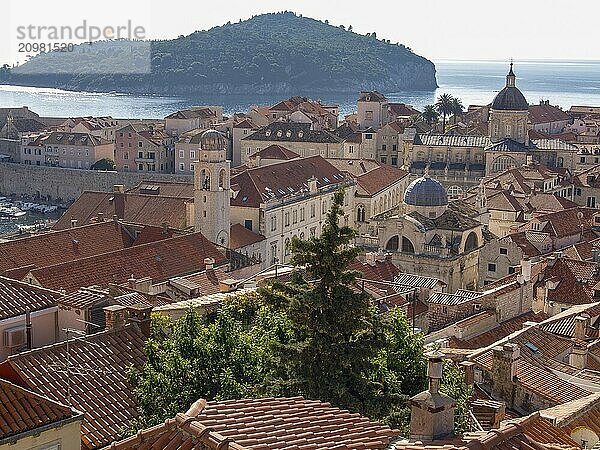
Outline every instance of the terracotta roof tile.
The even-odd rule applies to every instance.
[[[292,398],[270,398],[213,402],[198,401],[189,411],[156,427],[140,432],[135,436],[107,447],[114,450],[123,450],[210,449],[219,449],[225,441],[229,441],[229,448],[233,450],[293,449],[302,450],[318,449],[323,450],[333,449],[344,450],[356,449],[384,450],[399,432],[357,414],[335,408],[329,404],[296,397]]]
[[[70,385],[71,399],[71,406],[85,413],[81,429],[83,449],[90,449],[106,445],[118,437],[120,430],[136,417],[136,404],[131,387],[126,378],[126,373],[130,366],[141,367],[144,361],[143,347],[144,337],[136,326],[130,325],[110,331],[103,332],[72,340],[70,344],[70,361],[72,373],[68,378],[61,368],[65,366],[66,342],[56,344],[11,356],[0,365],[0,376],[60,403],[67,404],[67,392]]]
[[[272,144],[267,147],[252,154],[249,158],[254,158],[258,156],[262,159],[289,160],[301,157],[300,155],[282,146],[276,144]]]
[[[262,241],[266,239],[265,237],[250,230],[246,228],[240,224],[235,224],[231,226],[230,235],[230,248],[234,250],[240,249],[248,245],[254,244]]]
[[[131,193],[99,192],[86,191],[82,193],[52,228],[59,230],[70,228],[72,219],[76,219],[79,226],[97,222],[99,213],[103,214],[104,218],[110,219],[115,215],[126,222],[139,224],[161,226],[164,222],[174,229],[184,229],[191,225],[187,223],[187,198],[135,194]]]
[[[33,270],[27,275],[32,277],[40,284],[45,287],[57,289],[64,289],[68,292],[73,292],[82,287],[96,286],[105,287],[111,284],[123,284],[133,275],[137,278],[151,277],[153,281],[161,281],[172,277],[191,273],[205,266],[204,259],[210,257],[214,259],[217,265],[226,262],[225,256],[199,232],[136,246],[121,250]]]
[[[18,281],[3,277],[0,277],[0,320],[18,316],[24,314],[28,311],[32,312],[56,306],[61,294],[57,292],[42,288]]]
[[[357,177],[357,183],[367,194],[372,195],[377,193],[389,187],[406,176],[409,172],[387,165],[383,165]]]
[[[30,237],[0,243],[0,273],[10,270],[26,266],[42,267],[83,258],[129,247],[133,244],[133,239],[120,223],[112,221],[77,227],[37,235]]]
[[[600,272],[597,272],[597,263],[564,258],[558,258],[552,265],[548,265],[542,273],[540,280],[535,286],[545,286],[547,280],[554,279],[558,280],[554,289],[548,289],[547,296],[547,300],[572,305],[579,305],[593,302],[594,291],[594,287],[600,280]]]
[[[19,438],[15,436],[41,427],[60,423],[69,420],[80,420],[84,417],[66,406],[4,380],[0,380],[0,440],[10,438]]]
[[[152,195],[193,199],[194,197],[194,185],[192,181],[188,183],[184,182],[173,182],[150,180],[152,181],[143,181],[135,187],[126,191],[129,193],[147,195]]]
[[[231,178],[232,189],[238,193],[235,197],[231,199],[231,206],[256,207],[260,204],[272,199],[285,197],[290,195],[308,192],[308,180],[314,176],[317,180],[317,187],[320,188],[345,182],[348,178],[321,156],[314,156],[305,158],[292,160],[249,169]]]

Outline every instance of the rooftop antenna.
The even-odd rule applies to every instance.
[[[66,342],[66,353],[65,364],[49,364],[48,368],[56,372],[61,372],[66,374],[67,380],[67,387],[66,398],[68,406],[72,406],[71,402],[72,398],[72,384],[71,375],[77,375],[84,376],[90,373],[103,375],[107,373],[113,373],[113,371],[101,370],[93,369],[81,366],[72,365],[70,359],[70,343],[76,341],[81,341],[86,335],[85,331],[69,328],[64,328],[67,337]],[[86,341],[86,344],[97,347],[101,347],[100,345],[93,342]],[[71,333],[82,336],[80,337],[71,339],[70,336]],[[82,319],[82,322],[89,323],[84,321]],[[99,325],[93,324],[91,324],[97,326]]]

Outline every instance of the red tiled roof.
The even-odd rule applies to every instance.
[[[102,213],[106,219],[110,219],[115,215],[126,222],[139,224],[161,226],[164,222],[174,229],[184,229],[191,225],[187,221],[187,198],[135,194],[131,193],[99,192],[85,191],[77,199],[53,227],[56,230],[70,228],[72,219],[77,219],[79,225],[89,224],[97,221],[98,214]]]
[[[401,179],[405,177],[408,173],[405,171],[389,165],[383,165],[357,177],[357,184],[364,189],[367,194],[372,195],[377,193],[389,187]]]
[[[190,181],[189,183],[183,182],[175,182],[157,181],[154,180],[150,181],[144,181],[133,188],[128,190],[127,193],[140,194],[148,194],[149,191],[155,193],[154,195],[192,199],[194,198],[194,184]]]
[[[131,366],[139,368],[143,365],[145,358],[143,352],[144,337],[136,326],[130,325],[110,331],[103,332],[72,340],[70,344],[70,363],[72,372],[69,377],[64,374],[66,343],[63,342],[12,356],[0,364],[0,376],[60,403],[67,404],[67,392],[70,385],[71,399],[71,406],[85,414],[81,429],[83,449],[91,449],[106,445],[117,438],[122,428],[128,425],[137,416],[135,399],[131,387],[127,381],[126,373]]]
[[[554,422],[556,427],[570,434],[578,428],[586,428],[593,431],[600,436],[600,393],[594,393],[581,399],[559,405],[555,407],[541,411],[541,415],[548,418]]]
[[[83,416],[73,411],[69,407],[55,402],[45,397],[13,384],[5,380],[0,380],[0,440],[11,438],[17,440],[19,434],[35,430],[43,426],[58,425],[69,420],[82,420]]]
[[[230,449],[235,450],[295,449],[300,450],[348,450],[353,449],[384,450],[399,432],[360,415],[333,407],[327,403],[296,397],[292,398],[272,398],[211,402],[197,401],[188,412],[155,427],[145,430],[130,438],[110,445],[107,449],[120,450],[219,449],[227,442]]]
[[[266,239],[264,236],[254,232],[246,228],[240,224],[232,224],[230,231],[230,248],[234,250],[240,249],[248,245],[254,244],[262,241]]]
[[[308,180],[314,176],[317,180],[317,187],[321,188],[325,186],[334,185],[346,181],[346,176],[319,155],[305,158],[291,160],[260,167],[249,169],[231,178],[232,189],[237,191],[236,197],[231,199],[231,206],[256,207],[269,200],[308,191]]]
[[[392,115],[397,116],[406,116],[410,117],[416,114],[420,114],[420,112],[412,107],[403,103],[388,103],[388,107]]]
[[[547,300],[565,304],[580,305],[593,302],[594,291],[594,287],[600,280],[600,273],[597,272],[597,264],[594,262],[581,261],[567,258],[558,258],[552,265],[548,265],[542,273],[542,277],[536,286],[545,286],[546,281],[550,279],[556,279],[558,285],[553,289],[547,289]]]
[[[561,121],[569,121],[571,116],[558,107],[550,105],[543,104],[541,105],[529,105],[529,120],[533,125],[537,124],[554,122]]]
[[[137,278],[151,277],[155,281],[161,281],[175,276],[187,274],[198,270],[204,267],[204,259],[210,257],[214,259],[217,265],[225,263],[227,258],[199,232],[132,247],[127,249],[99,255],[79,260],[32,270],[29,274],[43,286],[58,289],[64,289],[68,292],[73,292],[82,287],[95,286],[107,286],[112,283],[117,284],[125,283],[132,275]]]
[[[249,158],[254,158],[258,156],[262,159],[289,160],[301,157],[300,155],[284,147],[277,144],[272,144],[267,147],[252,154]]]
[[[25,266],[31,266],[42,267],[83,258],[129,247],[133,244],[133,239],[120,223],[112,221],[71,228],[67,228],[63,230],[41,234],[34,236],[0,243],[0,273],[13,269]]]
[[[542,231],[548,232],[553,236],[560,238],[577,234],[592,228],[591,223],[592,217],[598,210],[590,208],[578,207],[541,215],[535,217],[531,221],[543,223],[547,222]]]
[[[569,434],[554,426],[547,420],[540,416],[540,411],[524,418],[509,421],[512,423],[518,423],[522,428],[526,436],[537,442],[544,444],[557,444],[572,447],[579,447],[579,444],[572,439]]]
[[[61,297],[60,293],[56,292],[4,277],[0,277],[0,320],[18,316],[24,314],[28,311],[32,312],[56,306],[59,298]]]
[[[449,342],[450,347],[468,349],[476,349],[486,347],[523,328],[523,324],[528,321],[533,322],[540,322],[548,318],[547,314],[542,312],[536,313],[532,311],[503,322],[494,328],[490,330],[469,339],[460,339],[453,336]]]

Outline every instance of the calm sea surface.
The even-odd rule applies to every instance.
[[[51,89],[0,85],[0,107],[14,107],[27,106],[42,116],[57,116],[62,117],[108,115],[119,118],[161,118],[176,110],[196,105],[207,104],[223,105],[227,114],[238,111],[246,111],[251,104],[263,105],[272,104],[282,99],[283,95],[208,96],[177,97],[87,93],[73,92]],[[515,71],[518,85],[530,103],[537,103],[541,100],[549,100],[553,104],[568,108],[572,105],[589,105],[600,106],[600,61],[520,61],[515,63]],[[431,91],[385,92],[390,101],[401,101],[419,108],[434,102],[435,98],[442,93],[449,93],[460,98],[465,106],[472,104],[487,104],[504,85],[508,64],[504,61],[436,61],[439,89]],[[313,95],[309,92],[296,93],[338,104],[342,116],[355,110],[357,95]],[[0,219],[0,234],[16,230],[17,221]],[[34,217],[27,217],[17,222],[35,222]]]
[[[73,92],[51,89],[0,85],[0,107],[16,107],[26,105],[42,116],[64,116],[109,115],[119,118],[131,117],[138,118],[161,118],[176,110],[196,105],[207,104],[223,105],[227,113],[247,110],[251,104],[263,105],[270,104],[282,99],[282,95],[262,95],[200,96],[178,97],[87,93]],[[551,103],[567,108],[575,104],[600,105],[600,61],[521,61],[514,64],[518,84],[530,103],[536,103],[543,99],[549,99]],[[462,99],[464,105],[489,103],[493,98],[495,93],[503,87],[508,64],[504,61],[437,61],[436,65],[439,89],[432,91],[385,92],[390,100],[408,103],[418,108],[433,102],[439,94],[447,92]],[[345,95],[325,94],[313,95],[309,92],[297,92],[303,95],[339,104],[341,114],[351,113],[356,107],[357,94]]]

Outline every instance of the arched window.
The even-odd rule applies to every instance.
[[[210,190],[210,182],[211,184],[210,177],[210,172],[206,169],[202,169],[201,172],[200,176],[201,188],[203,190]]]
[[[465,244],[465,252],[470,251],[478,247],[478,238],[475,232],[471,232],[467,237]]]
[[[365,222],[365,209],[363,205],[359,205],[357,209],[357,222]]]
[[[225,169],[221,169],[219,173],[219,188],[223,189],[225,187],[226,183],[226,173]]]
[[[402,239],[402,252],[409,253],[415,253],[414,246],[411,241],[407,238],[403,236]]]
[[[290,252],[290,240],[291,239],[287,238],[285,240],[285,246],[284,250],[285,252],[285,256],[289,256]]]
[[[389,251],[398,251],[399,245],[399,236],[397,235],[390,238],[387,243],[385,249]]]
[[[301,232],[299,236],[299,237],[300,240],[304,240],[305,239],[305,235],[304,232]]]

